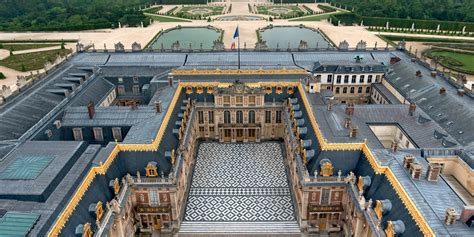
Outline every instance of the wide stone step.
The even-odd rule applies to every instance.
[[[269,222],[188,222],[184,221],[181,226],[179,233],[264,233],[301,233],[300,229],[297,222],[295,221]]]

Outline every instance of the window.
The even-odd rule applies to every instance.
[[[256,100],[255,96],[250,96],[248,97],[249,103],[248,101],[249,105],[255,105],[256,104]]]
[[[243,105],[243,96],[236,96],[236,104],[239,105]]]
[[[224,105],[230,105],[230,96],[223,96]]]
[[[133,83],[139,83],[139,80],[137,76],[133,77]]]
[[[113,127],[112,130],[114,140],[119,141],[123,140],[122,139],[121,127],[120,129],[120,127]]]
[[[366,89],[366,93],[370,93],[370,87],[367,87]]]
[[[349,81],[349,75],[345,75],[344,78],[344,83],[348,83]]]
[[[121,95],[125,94],[125,87],[123,85],[119,85],[117,88],[118,91],[117,91],[119,95]]]
[[[271,123],[271,119],[272,121],[271,116],[271,111],[265,111],[265,123]]]
[[[255,124],[256,123],[255,120],[255,111],[249,111],[249,115],[248,113],[249,118],[247,119],[249,119],[249,123],[251,124]]]
[[[347,87],[344,87],[343,90],[343,94],[346,94],[347,92]]]
[[[322,190],[321,205],[327,205],[329,204],[329,200],[330,190],[329,188],[323,188]]]
[[[327,90],[331,90],[331,87],[329,86],[326,87]]]
[[[336,83],[339,83],[340,85],[341,81],[341,75],[338,75],[337,78]]]
[[[353,75],[352,78],[351,83],[356,83],[356,75]]]
[[[376,79],[375,82],[379,82],[381,77],[380,75],[376,75]]]
[[[399,140],[402,140],[403,136],[403,133],[400,132],[399,136]]]
[[[335,91],[337,91],[334,93],[339,94],[340,92],[340,88],[338,87],[337,86]]]
[[[205,123],[204,122],[204,116],[203,111],[198,111],[198,122],[201,124]]]
[[[328,83],[332,83],[332,79],[333,75],[328,75],[327,80]]]
[[[231,119],[230,112],[228,111],[224,111],[224,123],[227,124],[231,123]]]
[[[243,112],[239,110],[239,111],[236,112],[236,119],[238,124],[242,124],[243,122]]]
[[[208,114],[209,119],[208,117],[208,119],[210,124],[213,124],[214,122],[214,111],[209,111]]]
[[[351,87],[350,89],[350,93],[354,93],[355,91],[355,87]]]
[[[199,132],[202,133],[204,133],[204,127],[200,126],[199,128]]]
[[[211,134],[211,136],[214,132],[214,128],[212,125],[210,128],[209,126],[209,131]]]
[[[74,140],[77,141],[82,141],[83,139],[82,128],[73,128],[73,132]]]
[[[139,95],[140,93],[140,89],[139,85],[134,85],[132,89],[133,95]]]
[[[118,83],[123,83],[123,78],[121,77],[118,78]]]
[[[159,200],[157,194],[158,193],[154,190],[150,190],[149,193],[149,201],[151,206],[158,206],[159,204]]]
[[[360,85],[358,88],[358,93],[362,93],[362,87]]]
[[[368,78],[368,83],[372,83],[372,81],[373,75],[369,75]]]
[[[105,140],[103,138],[103,131],[101,127],[95,127],[94,129],[93,127],[93,132],[95,141],[101,141]]]
[[[409,141],[407,140],[405,144],[405,147],[408,148],[409,146]]]
[[[281,123],[282,121],[282,111],[277,111],[276,114],[276,123]]]
[[[365,77],[365,75],[361,75],[359,81],[359,83],[364,83]]]

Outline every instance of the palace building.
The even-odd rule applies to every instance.
[[[306,234],[340,236],[472,236],[474,207],[474,93],[459,90],[456,84],[401,50],[375,50],[345,51],[329,50],[312,52],[242,52],[239,70],[236,52],[80,52],[35,84],[14,96],[6,98],[0,109],[0,236],[151,236],[156,234],[185,236],[233,234],[299,236]]]

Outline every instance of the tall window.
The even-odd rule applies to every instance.
[[[265,123],[271,123],[271,111],[265,111]]]
[[[282,111],[276,111],[276,123],[281,123],[282,121]]]
[[[114,140],[120,141],[122,140],[122,136],[121,129],[120,127],[113,127],[112,130],[112,132]]]
[[[93,129],[94,137],[95,141],[101,141],[105,140],[103,138],[103,131],[101,127],[94,127]]]
[[[360,83],[364,83],[365,77],[365,75],[361,75],[359,81]]]
[[[350,93],[354,93],[355,91],[355,87],[351,87],[350,89]]]
[[[344,83],[348,83],[349,81],[349,75],[345,75],[344,78]]]
[[[230,105],[230,96],[223,96],[223,104],[226,105]]]
[[[120,96],[121,95],[125,94],[125,87],[123,85],[119,85],[117,88],[117,92]]]
[[[351,82],[354,83],[356,83],[356,75],[353,75],[352,78]]]
[[[347,92],[347,87],[344,87],[343,90],[343,94],[346,94]]]
[[[368,78],[368,83],[372,83],[372,81],[373,75],[369,75]]]
[[[239,110],[239,111],[236,112],[236,120],[238,124],[242,124],[243,122],[243,112]]]
[[[254,96],[249,96],[248,99],[249,103],[248,101],[249,105],[255,105],[256,103],[256,97]]]
[[[328,75],[327,80],[328,83],[332,83],[332,79],[333,75]]]
[[[159,201],[157,193],[155,190],[150,190],[149,193],[150,200],[149,201],[151,206],[157,206],[159,205]]]
[[[140,89],[139,85],[134,85],[132,88],[133,95],[140,95]]]
[[[224,123],[227,124],[231,123],[231,119],[230,112],[228,111],[224,111]]]
[[[209,118],[208,119],[210,124],[213,124],[214,122],[214,111],[209,111],[208,114]]]
[[[242,106],[243,104],[243,96],[236,96],[236,105],[238,105]]]
[[[255,111],[251,110],[253,111],[249,111],[249,115],[248,113],[249,119],[249,123],[251,124],[253,124],[257,123],[255,121]]]
[[[339,83],[340,85],[341,81],[341,75],[338,75],[337,78],[336,83]]]
[[[329,200],[330,190],[329,188],[323,188],[322,190],[321,205],[327,205],[329,204]]]
[[[370,87],[367,87],[366,89],[366,93],[370,93]]]
[[[203,111],[198,111],[198,122],[201,124],[205,123],[204,122],[204,116]]]
[[[376,75],[376,77],[375,82],[379,82],[381,77],[380,75]]]
[[[74,140],[77,141],[82,141],[83,139],[82,128],[73,128],[73,132]]]
[[[336,87],[335,93],[338,94],[340,93],[340,88],[338,87]]]

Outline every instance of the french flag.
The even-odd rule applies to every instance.
[[[239,36],[239,30],[238,25],[236,29],[232,40],[231,49],[235,49],[236,45],[235,44],[236,38],[240,37]]]

